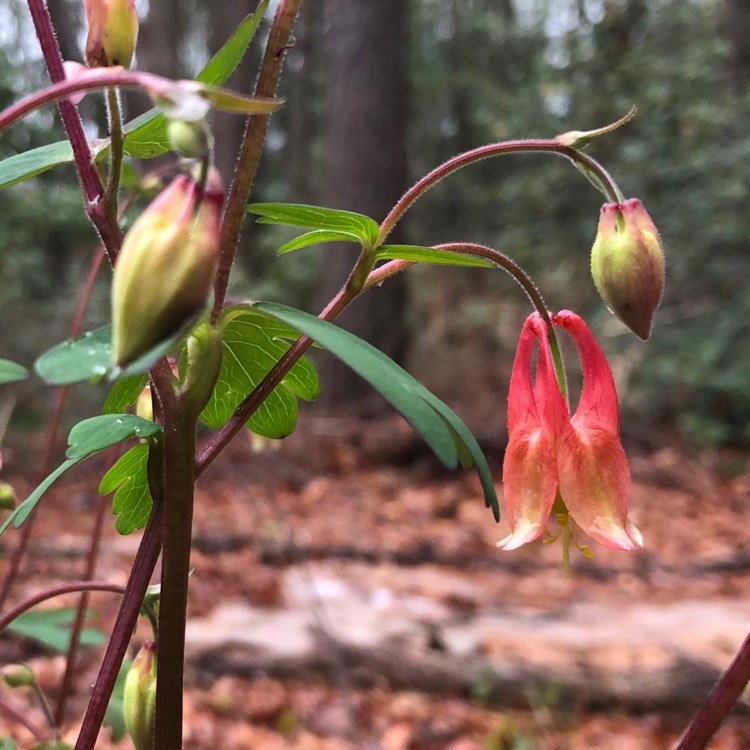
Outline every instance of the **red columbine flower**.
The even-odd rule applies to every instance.
[[[504,549],[513,549],[539,537],[545,530],[558,492],[574,520],[583,531],[604,546],[621,549],[632,549],[641,545],[641,535],[627,517],[630,476],[626,458],[619,439],[619,417],[615,385],[604,355],[584,321],[569,310],[552,317],[553,324],[568,331],[577,346],[582,363],[584,381],[579,405],[572,418],[558,386],[552,363],[547,325],[538,313],[530,315],[523,327],[512,371],[508,403],[508,442],[503,469],[504,499],[513,533],[497,545]],[[535,379],[531,377],[531,359],[537,340],[539,344]]]

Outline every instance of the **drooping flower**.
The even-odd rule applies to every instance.
[[[640,201],[636,199],[630,199],[620,203],[608,203],[602,206],[597,234],[591,253],[591,272],[598,292],[609,309],[638,336],[645,340],[650,336],[654,314],[660,302],[664,288],[665,267],[663,250],[658,230]]]
[[[507,550],[516,548],[541,536],[547,525],[558,493],[576,524],[589,536],[604,546],[622,549],[633,549],[642,544],[640,534],[627,517],[630,477],[627,461],[619,439],[619,415],[615,385],[604,355],[584,321],[568,310],[551,317],[553,325],[567,330],[577,347],[582,362],[583,387],[578,408],[571,418],[554,373],[547,324],[537,312],[529,316],[523,327],[512,371],[508,403],[508,442],[503,469],[504,498],[512,533],[497,545]],[[532,355],[538,342],[536,375],[532,378]]]

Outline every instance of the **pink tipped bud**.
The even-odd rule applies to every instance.
[[[609,203],[602,206],[597,236],[592,249],[591,260],[591,271],[598,292],[611,311],[637,335],[644,340],[648,339],[651,332],[653,317],[663,295],[665,270],[664,255],[658,231],[639,199],[630,199],[621,204]]]
[[[136,750],[153,750],[153,734],[156,700],[157,664],[156,644],[148,640],[141,648],[133,662],[126,677],[123,698],[123,714],[126,728]]]
[[[85,49],[85,54],[88,65],[93,68],[100,67],[122,66],[126,68],[130,66],[135,48],[138,34],[138,19],[133,0],[86,0],[85,5],[88,32]]]
[[[218,260],[220,220],[223,195],[212,175],[198,210],[201,187],[188,176],[179,176],[146,208],[127,233],[114,271],[112,293],[114,365],[125,367],[171,336],[179,332],[205,305],[211,290]]]

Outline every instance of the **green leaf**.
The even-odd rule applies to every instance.
[[[26,379],[28,376],[28,372],[25,367],[6,359],[0,359],[0,384],[18,381]]]
[[[434,248],[410,245],[382,245],[377,248],[376,256],[378,260],[389,260],[396,259],[434,264],[475,267],[494,268],[493,264],[487,260],[469,255],[450,252]]]
[[[12,522],[16,529],[25,521],[48,488],[65,472],[87,457],[132,437],[144,438],[153,437],[162,431],[161,426],[131,414],[108,414],[90,418],[75,425],[69,434],[66,455],[67,460],[41,482],[37,487],[8,517],[0,527],[0,535]]]
[[[0,750],[17,750],[17,746],[15,742],[10,737],[6,736],[0,736]]]
[[[277,254],[279,255],[310,246],[323,243],[338,241],[354,242],[361,243],[361,238],[352,232],[333,231],[325,230],[314,230],[298,237],[286,243],[278,249]]]
[[[268,7],[268,0],[264,0],[255,12],[244,19],[227,43],[211,59],[198,76],[197,81],[213,86],[221,86],[234,71],[244,55]],[[0,161],[0,189],[28,179],[59,165],[73,162],[73,153],[69,142],[65,140],[50,144],[21,153]],[[151,158],[162,154],[169,150],[166,128],[166,119],[157,108],[153,108],[125,125],[125,153],[141,158]],[[101,157],[109,150],[107,145],[97,150],[97,158]]]
[[[290,347],[286,339],[298,337],[298,332],[274,318],[248,307],[238,306],[223,311],[222,320],[224,331],[224,350],[221,370],[214,392],[199,419],[214,429],[219,429],[228,421],[236,408],[264,377]],[[247,422],[249,428],[260,435],[271,438],[283,438],[292,433],[296,425],[298,408],[296,396],[308,400],[316,398],[319,390],[316,372],[309,361],[301,358]]]
[[[155,423],[132,414],[108,414],[93,417],[80,422],[73,427],[68,438],[69,446],[65,456],[70,459],[81,459],[133,437],[144,439],[154,437],[162,432],[162,427]]]
[[[45,352],[36,360],[34,368],[38,375],[50,385],[60,385],[100,379],[110,370],[112,357],[111,326],[106,326],[86,333],[75,339],[63,342]]]
[[[143,528],[147,523],[152,507],[152,500],[148,483],[147,470],[149,451],[149,444],[141,443],[132,448],[119,459],[109,470],[102,479],[99,488],[99,493],[104,496],[116,490],[113,502],[113,512],[116,517],[115,528],[122,536]]]
[[[60,141],[29,150],[12,156],[0,161],[0,188],[11,186],[42,173],[58,165],[73,162],[73,153],[69,141]]]
[[[369,247],[373,246],[377,238],[379,230],[378,224],[372,219],[359,213],[301,204],[258,203],[247,206],[248,212],[259,215],[258,223],[287,225],[310,229],[324,230],[353,235],[361,243]]]
[[[121,378],[115,383],[107,397],[102,408],[102,414],[122,413],[130,406],[135,403],[148,381],[148,375],[144,374],[140,374]]]
[[[37,641],[52,649],[63,653],[67,651],[70,638],[70,627],[76,615],[76,610],[72,607],[28,611],[20,615],[9,625],[7,629]],[[98,630],[91,628],[84,628],[81,633],[80,643],[85,646],[96,646],[106,642],[106,637]],[[87,617],[91,616],[92,612],[87,612]]]
[[[499,519],[499,508],[490,470],[480,448],[468,429],[453,411],[398,365],[373,346],[345,330],[309,314],[280,304],[263,302],[254,304],[253,307],[275,317],[309,336],[328,349],[368,382],[406,418],[409,423],[418,431],[445,465],[453,469],[460,459],[465,468],[475,464],[482,485],[487,506],[492,508],[495,518]]]

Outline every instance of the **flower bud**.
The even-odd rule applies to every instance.
[[[217,265],[221,209],[223,197],[217,177],[210,176],[203,200],[199,201],[201,188],[191,177],[179,176],[147,208],[127,233],[114,271],[112,293],[114,365],[120,368],[132,363],[160,343],[185,327],[205,305],[211,290]]]
[[[663,251],[658,231],[639,199],[630,199],[620,204],[609,203],[602,206],[597,236],[591,252],[591,272],[598,292],[609,309],[638,336],[644,340],[649,339],[654,314],[663,294],[665,269]]]
[[[6,684],[11,688],[15,688],[31,686],[35,683],[35,677],[33,671],[25,664],[9,666],[3,672],[3,678]]]
[[[133,662],[126,677],[123,698],[123,715],[126,728],[136,750],[153,750],[153,735],[156,700],[157,668],[157,645],[153,642],[147,641],[141,648]]]
[[[85,7],[88,30],[85,49],[85,54],[88,65],[92,68],[118,66],[129,68],[135,48],[138,34],[138,19],[133,0],[86,0]]]
[[[13,488],[9,483],[0,480],[0,510],[13,510],[16,506],[16,494]]]

